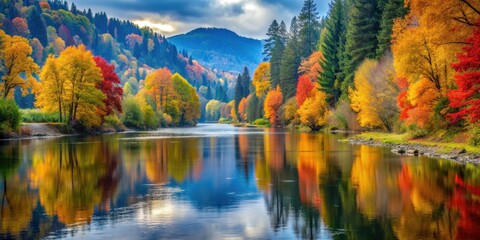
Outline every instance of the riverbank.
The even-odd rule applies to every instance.
[[[18,131],[6,135],[2,135],[0,139],[6,140],[11,139],[16,139],[36,137],[57,137],[77,135],[84,134],[91,134],[93,135],[105,133],[120,132],[128,131],[126,127],[116,128],[108,126],[104,126],[100,128],[88,133],[75,131],[74,129],[68,129],[64,124],[58,123],[22,123],[20,126]]]
[[[451,160],[465,164],[469,163],[477,165],[480,165],[480,147],[474,147],[465,143],[433,142],[426,139],[408,140],[406,134],[397,134],[383,133],[367,132],[350,137],[348,140],[351,144],[357,144],[390,147],[394,153],[402,155],[414,155],[416,156],[421,155],[434,158],[439,158]]]

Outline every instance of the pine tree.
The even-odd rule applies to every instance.
[[[272,88],[275,88],[279,83],[280,85],[280,74],[281,62],[285,48],[285,44],[287,39],[287,32],[285,23],[282,21],[279,27],[277,35],[274,42],[275,43],[271,51],[271,55],[270,62],[271,66],[270,70],[271,80],[271,84]]]
[[[238,107],[242,98],[246,98],[250,93],[249,89],[250,83],[250,76],[249,71],[247,67],[245,67],[243,73],[238,75],[237,80],[237,82],[235,90],[235,111],[238,117]]]
[[[298,75],[298,68],[300,64],[301,60],[299,53],[299,46],[300,42],[299,35],[299,28],[296,16],[292,20],[289,33],[289,37],[287,45],[281,61],[280,82],[280,86],[283,95],[283,99],[287,100],[295,95]]]
[[[306,58],[312,54],[316,50],[319,39],[319,23],[318,19],[319,19],[316,5],[313,0],[305,0],[303,7],[298,18],[299,34],[300,45],[301,49],[300,50],[300,54],[302,58]]]
[[[354,72],[363,60],[367,58],[375,58],[378,44],[377,35],[380,29],[381,10],[385,0],[352,0],[349,11],[348,18],[345,52],[344,56],[346,61],[342,69],[345,75],[341,88],[342,94],[346,96],[348,89],[353,83]]]
[[[393,21],[396,18],[403,17],[408,13],[408,9],[404,7],[404,0],[387,0],[383,12],[380,25],[381,28],[377,38],[378,38],[378,47],[376,51],[376,57],[379,58],[383,56],[385,52],[390,50]]]
[[[340,95],[340,86],[339,82],[343,79],[340,63],[342,62],[346,38],[345,34],[346,28],[346,8],[344,0],[335,0],[329,5],[330,7],[328,18],[325,24],[325,33],[323,36],[321,43],[321,48],[323,52],[324,58],[321,62],[321,65],[323,70],[319,77],[319,82],[322,89],[324,91],[329,95],[329,103],[333,106],[337,101]]]
[[[274,19],[272,23],[269,27],[266,34],[267,35],[267,39],[265,41],[263,53],[264,57],[264,60],[262,61],[269,61],[271,57],[271,52],[275,45],[277,39],[279,35],[279,27],[280,27],[277,21],[275,20]]]

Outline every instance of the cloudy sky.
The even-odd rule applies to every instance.
[[[115,17],[123,19],[129,19],[142,26],[146,25],[152,28],[156,31],[168,36],[187,32],[198,27],[218,27],[231,29],[241,35],[260,39],[265,38],[265,32],[273,19],[284,20],[288,25],[292,17],[299,13],[303,4],[303,0],[73,0],[79,9],[86,9],[91,8],[93,12],[105,11],[109,17]],[[327,13],[329,0],[316,0],[318,11],[322,16]]]

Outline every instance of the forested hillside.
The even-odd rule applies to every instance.
[[[168,40],[176,45],[178,49],[187,51],[203,65],[205,65],[213,69],[220,69],[226,71],[230,71],[237,72],[245,66],[251,69],[255,69],[262,60],[262,41],[253,39],[242,37],[231,31],[226,29],[210,28],[199,28],[187,33],[171,37]]]
[[[131,93],[135,94],[143,87],[142,83],[148,73],[155,69],[166,67],[171,71],[179,73],[198,89],[203,86],[215,89],[219,83],[219,78],[228,78],[225,80],[233,80],[229,75],[219,71],[214,72],[204,67],[197,62],[185,51],[179,52],[176,46],[172,44],[163,36],[147,28],[140,28],[130,21],[112,18],[108,18],[107,13],[93,13],[90,9],[80,10],[73,4],[57,0],[51,1],[25,0],[15,0],[11,1],[0,1],[0,18],[3,30],[10,35],[17,35],[27,38],[33,47],[33,56],[36,63],[42,67],[49,54],[57,55],[68,46],[76,46],[82,44],[95,55],[101,56],[114,65],[116,72],[120,78],[122,86],[126,86]],[[21,98],[21,94],[16,94],[16,99],[20,107],[29,108],[33,107],[33,97]],[[229,88],[226,84],[224,90]]]
[[[11,107],[17,105],[21,108],[40,108],[41,113],[28,111],[23,114],[24,121],[57,121],[67,123],[70,127],[77,126],[89,128],[102,125],[109,121],[112,125],[119,126],[120,119],[127,127],[140,128],[155,128],[162,126],[194,125],[198,120],[203,118],[205,106],[208,100],[215,99],[226,101],[233,95],[234,76],[229,73],[218,70],[213,71],[202,66],[185,51],[180,51],[163,36],[148,28],[141,28],[129,21],[108,17],[105,12],[93,13],[90,9],[80,10],[73,4],[57,0],[49,1],[27,0],[2,0],[0,3],[2,79],[2,99],[15,99],[15,105],[7,101],[1,103]],[[3,133],[13,130],[18,126],[18,120],[13,121],[1,128]],[[156,87],[161,87],[164,92],[158,93]],[[163,75],[157,75],[161,72],[167,74],[168,79]],[[81,72],[76,71],[80,66],[84,67]],[[6,120],[19,118],[10,116]]]

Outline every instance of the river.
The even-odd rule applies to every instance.
[[[395,155],[386,148],[350,144],[340,140],[347,136],[318,133],[314,134],[278,129],[236,128],[228,125],[202,124],[196,128],[164,129],[153,132],[135,132],[94,136],[0,141],[0,191],[1,197],[0,238],[151,239],[427,239],[476,239],[480,233],[480,170],[472,166],[460,165],[450,161],[420,157]]]

